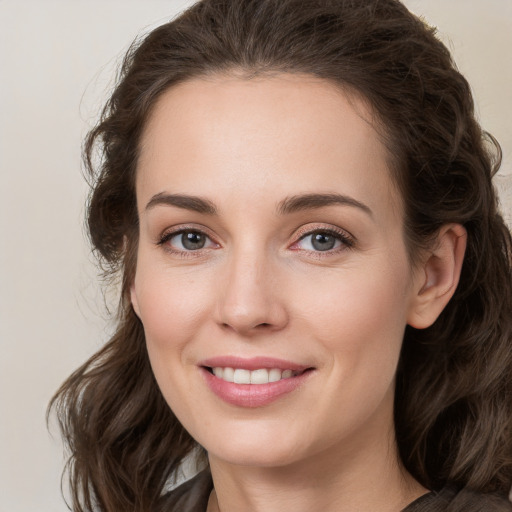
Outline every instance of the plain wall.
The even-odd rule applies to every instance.
[[[81,175],[80,149],[83,136],[94,123],[113,81],[116,67],[123,52],[136,35],[165,21],[190,2],[185,0],[17,1],[0,0],[0,512],[61,512],[67,510],[60,494],[60,475],[63,465],[62,447],[55,427],[51,438],[45,426],[45,409],[50,398],[62,381],[107,339],[109,328],[96,270],[84,235],[83,216],[87,187]],[[473,86],[480,121],[502,144],[504,155],[502,170],[496,181],[501,191],[507,218],[512,220],[512,87],[512,64],[509,51],[512,46],[512,0],[409,0],[405,4],[436,26],[454,54],[459,67]]]

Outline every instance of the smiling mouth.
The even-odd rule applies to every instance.
[[[254,370],[226,367],[205,367],[209,372],[219,379],[228,382],[238,384],[252,384],[259,385],[277,382],[299,376],[313,369],[311,368],[299,371],[288,369],[271,368],[269,369],[263,368]]]

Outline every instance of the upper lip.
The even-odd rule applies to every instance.
[[[308,365],[299,364],[294,362],[271,357],[263,356],[248,358],[229,356],[218,356],[204,360],[199,363],[199,366],[214,368],[216,367],[252,370],[277,368],[282,370],[303,371],[312,367]]]

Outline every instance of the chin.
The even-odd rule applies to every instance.
[[[265,447],[264,449],[259,445],[245,446],[249,443],[240,443],[230,447],[215,446],[215,452],[208,451],[209,456],[214,457],[226,463],[236,466],[242,466],[258,468],[265,468],[289,466],[301,458],[297,453],[292,450],[274,449],[274,447]]]
[[[258,468],[276,468],[291,465],[312,456],[316,452],[322,450],[323,446],[311,446],[306,433],[294,432],[291,428],[280,429],[278,425],[268,425],[244,429],[240,428],[238,434],[231,429],[213,436],[209,436],[202,445],[208,452],[209,457],[235,466],[242,466]]]
[[[279,467],[291,464],[305,457],[303,440],[294,442],[292,436],[286,436],[280,430],[267,425],[265,428],[262,424],[261,429],[255,428],[244,429],[240,426],[238,434],[231,429],[225,432],[220,431],[214,436],[208,436],[208,439],[204,439],[202,445],[208,452],[209,456],[237,466],[266,467]]]

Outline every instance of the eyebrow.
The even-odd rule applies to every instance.
[[[367,205],[349,196],[333,193],[309,193],[288,197],[278,203],[277,212],[281,215],[289,214],[300,211],[311,209],[317,209],[335,204],[359,208],[373,218],[373,212]],[[204,214],[211,215],[217,215],[218,211],[214,203],[207,199],[196,196],[181,194],[170,194],[162,192],[153,196],[147,204],[145,210],[149,210],[159,205],[172,206],[193,211]]]
[[[318,193],[312,193],[310,194],[296,195],[285,199],[279,203],[277,209],[278,213],[283,215],[293,213],[299,211],[311,209],[316,209],[336,204],[354,207],[362,210],[371,217],[373,217],[373,212],[367,205],[349,196],[333,193],[328,193],[324,194]]]
[[[217,215],[217,207],[210,201],[200,197],[181,194],[170,194],[162,192],[153,196],[147,204],[145,210],[149,210],[159,205],[172,206],[193,211],[204,214],[213,215]]]

